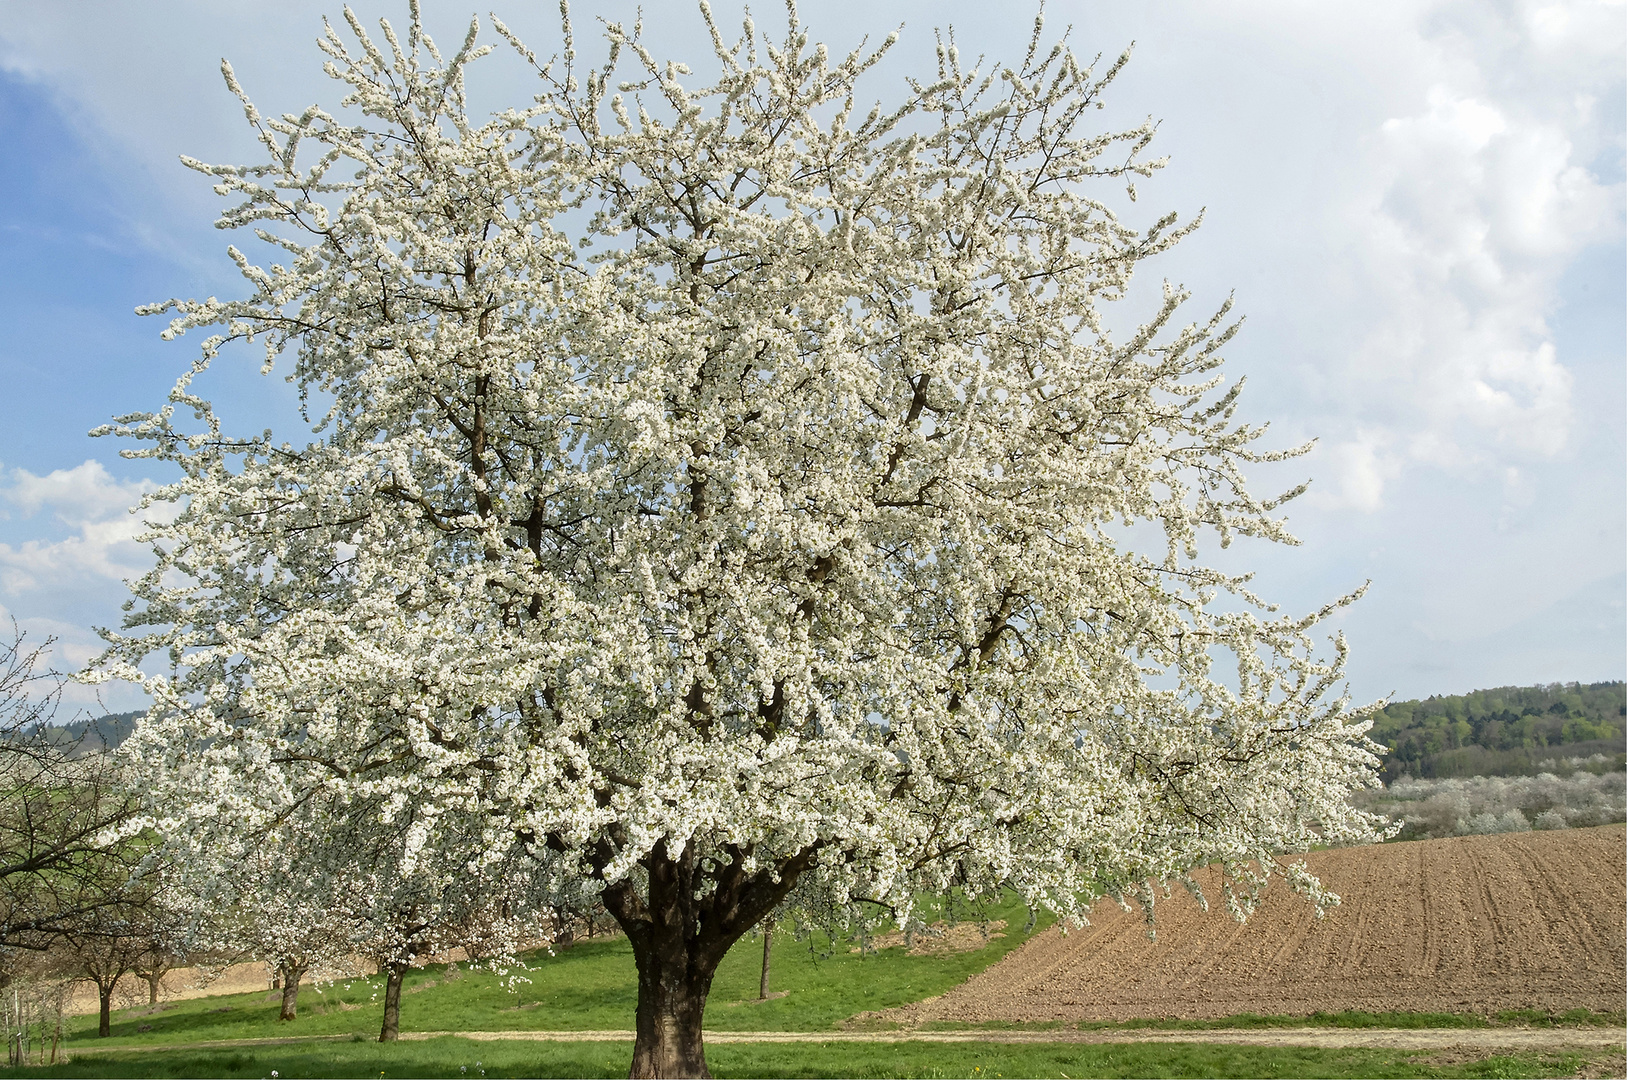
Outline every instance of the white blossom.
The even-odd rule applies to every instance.
[[[699,87],[616,22],[603,66],[584,69],[568,33],[564,58],[539,64],[536,104],[478,122],[466,113],[463,68],[481,53],[475,32],[445,61],[417,25],[379,46],[349,14],[355,47],[330,27],[322,43],[346,109],[262,116],[226,71],[269,155],[260,166],[193,165],[234,201],[220,226],[253,229],[277,262],[230,250],[246,281],[242,300],[168,301],[169,335],[212,332],[165,407],[109,427],[185,473],[153,498],[185,507],[153,533],[159,560],[98,672],[141,681],[157,702],[132,745],[178,831],[217,821],[266,825],[316,791],[404,827],[392,866],[439,861],[437,821],[480,828],[482,860],[522,851],[549,890],[598,891],[634,940],[679,910],[694,948],[742,934],[796,887],[829,912],[872,900],[906,921],[919,890],[1016,888],[1029,903],[1078,918],[1096,896],[1139,896],[1201,864],[1225,864],[1228,906],[1241,918],[1281,853],[1373,839],[1376,819],[1349,806],[1349,791],[1375,782],[1366,715],[1339,692],[1345,643],[1319,656],[1312,635],[1344,598],[1310,616],[1284,616],[1199,558],[1199,540],[1293,542],[1274,499],[1250,493],[1242,469],[1304,452],[1262,449],[1264,429],[1241,422],[1219,367],[1237,326],[1229,308],[1184,322],[1185,291],[1167,284],[1154,317],[1120,338],[1100,315],[1131,288],[1133,272],[1194,228],[1171,214],[1140,228],[1108,208],[1117,189],[1163,164],[1144,157],[1154,126],[1098,135],[1087,124],[1126,55],[1099,72],[1040,39],[1020,66],[968,71],[952,48],[897,107],[864,107],[860,79],[883,51],[828,51],[795,22],[777,44],[751,28],[732,46],[714,25],[716,81]],[[251,342],[314,403],[314,441],[230,437],[190,381],[236,341]],[[1134,551],[1125,524],[1160,527],[1160,550]],[[1333,900],[1299,867],[1289,879],[1321,902]]]

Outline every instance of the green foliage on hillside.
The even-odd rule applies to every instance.
[[[82,718],[63,724],[52,724],[43,728],[42,732],[47,741],[74,756],[84,753],[97,752],[118,746],[133,732],[136,721],[144,715],[144,711],[131,711],[117,714],[108,714],[94,719]]]
[[[1615,681],[1591,684],[1559,683],[1527,687],[1504,687],[1456,695],[1392,703],[1376,715],[1371,737],[1389,748],[1382,774],[1387,783],[1404,774],[1428,778],[1483,775],[1531,775],[1541,771],[1566,772],[1576,767],[1569,760],[1604,755],[1581,767],[1619,769],[1627,759],[1627,684]]]

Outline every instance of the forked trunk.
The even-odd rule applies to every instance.
[[[297,1018],[297,997],[302,977],[306,970],[306,965],[286,963],[278,969],[281,983],[281,1007],[279,1017],[279,1021],[291,1021]]]
[[[724,858],[698,870],[693,844],[676,858],[669,857],[664,844],[658,844],[642,862],[647,874],[647,891],[626,880],[611,885],[602,893],[607,908],[627,934],[638,970],[639,990],[630,1078],[710,1077],[705,1058],[703,1022],[706,1000],[718,965],[732,944],[778,906],[817,852],[817,845],[749,875],[741,869],[750,849],[723,848]]]
[[[403,979],[408,966],[405,962],[391,962],[386,967],[387,975],[385,993],[383,1021],[379,1038],[380,1043],[399,1040],[399,1006]]]

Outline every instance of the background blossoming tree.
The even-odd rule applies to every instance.
[[[397,1040],[404,974],[423,957],[461,948],[471,960],[507,959],[552,937],[541,905],[557,895],[538,893],[524,849],[512,844],[496,856],[485,848],[478,815],[438,813],[431,835],[434,858],[420,857],[427,840],[406,840],[421,822],[414,806],[383,814],[375,801],[313,786],[278,801],[270,813],[245,812],[229,805],[188,806],[189,826],[177,829],[175,817],[165,823],[166,845],[174,870],[158,893],[189,929],[184,939],[193,951],[219,958],[262,960],[281,985],[280,1020],[296,1020],[299,989],[307,975],[334,976],[361,958],[374,962],[385,977],[380,1041]]]
[[[1138,268],[1189,232],[1172,214],[1136,229],[1103,203],[1161,164],[1143,158],[1153,127],[1099,135],[1088,122],[1124,57],[1099,73],[1039,34],[1020,65],[968,71],[948,44],[931,78],[908,83],[896,107],[866,107],[860,79],[887,48],[833,55],[792,18],[778,44],[747,24],[733,43],[704,7],[717,77],[704,88],[616,23],[601,67],[583,67],[567,20],[561,57],[544,64],[497,26],[538,75],[536,104],[477,122],[467,113],[463,77],[478,34],[445,59],[419,27],[323,38],[345,108],[263,118],[225,70],[268,154],[255,166],[192,165],[235,202],[219,224],[253,229],[282,262],[265,266],[230,248],[248,286],[243,300],[169,301],[170,335],[217,327],[163,409],[110,427],[185,474],[153,498],[184,502],[99,672],[143,681],[157,703],[134,741],[169,834],[267,826],[319,791],[402,822],[400,866],[436,859],[442,817],[479,820],[489,859],[523,851],[539,888],[598,895],[629,937],[640,974],[633,1075],[704,1075],[701,1017],[714,969],[732,943],[789,897],[819,895],[823,911],[869,902],[907,922],[918,890],[1015,891],[1066,916],[1099,895],[1137,896],[1199,864],[1225,863],[1239,916],[1280,853],[1372,838],[1373,822],[1345,800],[1374,775],[1365,717],[1337,694],[1344,644],[1318,659],[1310,635],[1327,612],[1284,618],[1197,557],[1199,537],[1292,542],[1273,501],[1249,493],[1241,468],[1298,452],[1265,451],[1218,375],[1229,312],[1182,323],[1183,292],[1167,286],[1152,320],[1121,337],[1102,318]],[[232,341],[257,341],[306,396],[315,439],[232,438],[190,383]],[[1137,523],[1163,531],[1153,552],[1131,545]]]

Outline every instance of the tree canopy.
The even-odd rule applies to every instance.
[[[1376,748],[1340,689],[1344,644],[1317,651],[1319,612],[1285,617],[1199,557],[1199,542],[1293,542],[1278,512],[1304,485],[1267,499],[1248,490],[1243,470],[1305,449],[1267,449],[1218,370],[1236,327],[1228,308],[1182,322],[1186,293],[1168,284],[1150,322],[1116,335],[1102,311],[1128,293],[1135,269],[1191,232],[1174,214],[1128,223],[1109,204],[1163,164],[1145,157],[1154,126],[1100,134],[1089,121],[1128,54],[1099,69],[1036,32],[1020,64],[968,70],[946,40],[935,73],[907,84],[896,105],[864,107],[860,82],[893,42],[843,53],[813,42],[793,11],[782,37],[746,25],[732,43],[704,4],[714,81],[699,85],[628,26],[606,23],[604,62],[585,66],[566,17],[561,55],[546,63],[495,24],[537,76],[535,102],[477,121],[465,103],[464,68],[484,54],[477,27],[445,58],[412,16],[405,35],[329,28],[321,42],[344,107],[265,117],[224,69],[268,155],[255,166],[191,164],[232,201],[221,227],[251,229],[278,263],[229,248],[246,284],[241,299],[171,300],[168,336],[213,329],[165,407],[108,427],[184,474],[151,498],[184,504],[154,535],[157,561],[98,671],[143,682],[157,703],[127,745],[145,771],[161,833],[199,837],[269,828],[323,798],[362,806],[398,839],[403,874],[449,847],[478,871],[523,852],[534,880],[559,893],[598,895],[632,941],[640,975],[635,1075],[705,1073],[699,1026],[712,971],[731,943],[779,906],[807,895],[841,919],[883,910],[906,922],[919,890],[1007,888],[1070,917],[1102,894],[1153,901],[1155,884],[1217,860],[1227,868],[1226,901],[1240,917],[1283,853],[1373,838],[1375,823],[1346,797],[1373,780]],[[255,341],[317,407],[308,439],[230,436],[193,380],[237,341]],[[1123,528],[1141,522],[1163,533],[1153,551],[1137,551]],[[1301,867],[1293,883],[1330,901]]]

